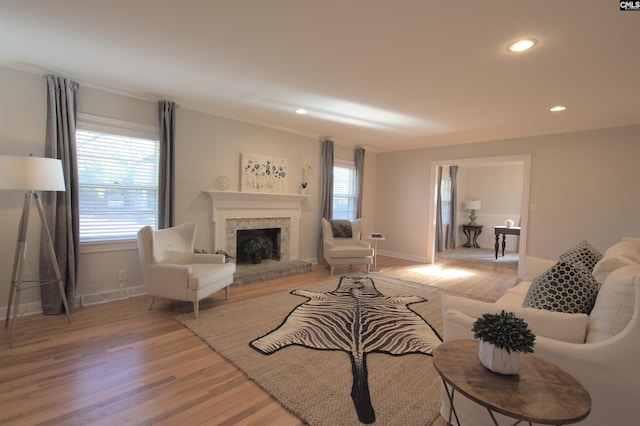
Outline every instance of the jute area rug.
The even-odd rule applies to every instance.
[[[470,261],[503,268],[514,269],[518,269],[519,254],[516,252],[505,252],[504,257],[500,251],[497,259],[495,258],[495,249],[483,248],[462,248],[443,252],[437,254],[437,257],[448,259],[452,259]]]
[[[351,353],[339,350],[318,350],[296,344],[288,344],[267,355],[249,344],[283,326],[292,310],[310,300],[306,297],[283,292],[217,307],[201,312],[198,320],[188,313],[175,318],[191,330],[211,347],[240,369],[250,378],[305,423],[311,425],[361,425],[351,394],[355,375]],[[409,353],[402,355],[374,352],[365,355],[370,404],[375,412],[375,425],[430,425],[439,416],[440,400],[440,379],[433,366],[432,357],[424,353]],[[442,327],[440,295],[425,286],[375,274],[370,274],[377,291],[385,296],[417,296],[427,301],[407,304],[411,312],[419,315],[438,338],[442,335]],[[336,276],[319,283],[306,285],[302,274],[298,289],[310,292],[332,292],[338,288],[340,277]]]

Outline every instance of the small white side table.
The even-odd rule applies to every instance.
[[[377,268],[377,255],[378,251],[377,247],[378,241],[382,241],[386,239],[385,237],[378,233],[372,233],[369,237],[369,239],[374,241],[374,267],[372,271],[373,272],[382,272],[380,271],[382,270]]]

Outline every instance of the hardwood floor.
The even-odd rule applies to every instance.
[[[93,425],[136,424],[297,425],[300,421],[183,326],[173,319],[175,315],[192,311],[192,305],[183,302],[158,301],[151,312],[147,310],[149,300],[146,296],[78,309],[72,316],[72,324],[68,324],[65,317],[36,315],[20,319],[12,348],[8,347],[8,331],[0,332],[0,424],[42,424]],[[380,256],[378,262],[383,274],[440,288],[442,291],[459,293],[482,299],[495,300],[508,288],[516,284],[516,270],[465,262],[440,259],[434,266]],[[309,284],[327,279],[329,275],[327,267],[315,265],[311,273],[232,288],[230,301],[224,301],[224,292],[220,292],[201,302],[202,309],[299,287],[301,282]],[[336,269],[337,276],[349,269]]]

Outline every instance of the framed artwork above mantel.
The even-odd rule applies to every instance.
[[[241,164],[240,169],[240,188],[241,192],[278,193],[288,193],[288,173],[287,160],[280,158],[262,155],[242,153],[240,160]]]

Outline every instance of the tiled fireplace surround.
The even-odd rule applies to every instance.
[[[299,260],[299,234],[301,211],[301,203],[306,196],[297,194],[283,194],[217,191],[205,191],[209,196],[212,202],[211,218],[214,228],[213,242],[214,250],[223,250],[235,257],[237,253],[236,240],[236,230],[243,229],[281,228],[281,261],[294,260]]]

